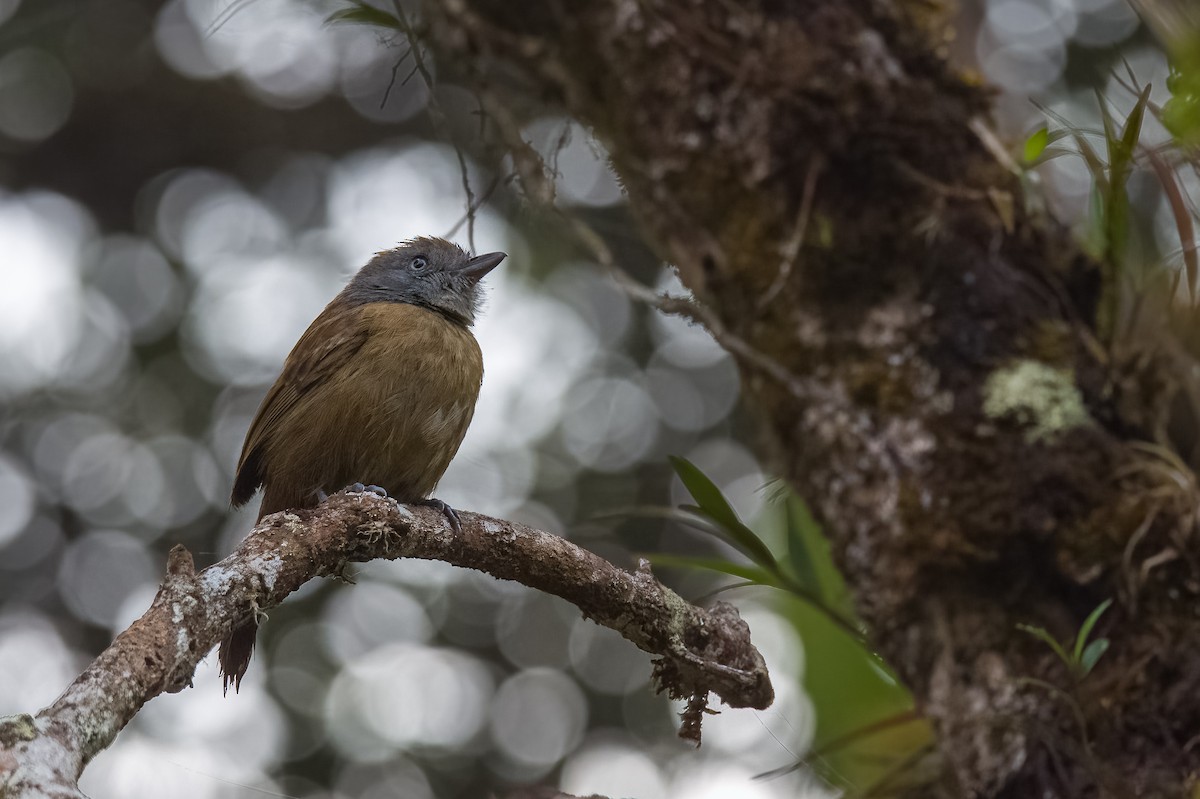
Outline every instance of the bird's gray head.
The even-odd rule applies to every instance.
[[[342,292],[340,299],[353,305],[359,305],[377,302],[400,302],[426,307],[464,325],[471,325],[482,299],[477,285],[479,280],[494,268],[506,257],[506,253],[496,252],[472,257],[459,246],[440,238],[422,237],[404,242],[396,248],[378,253],[354,277]]]

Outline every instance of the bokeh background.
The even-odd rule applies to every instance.
[[[723,488],[739,513],[776,546],[786,546],[783,495],[760,460],[732,361],[703,331],[632,302],[549,215],[528,207],[482,141],[475,98],[431,63],[433,86],[414,73],[404,36],[361,25],[327,25],[334,0],[0,0],[0,715],[49,704],[86,662],[150,604],[169,546],[182,541],[204,566],[225,555],[253,523],[254,507],[231,513],[227,499],[243,433],[293,341],[359,265],[407,236],[447,234],[479,251],[505,250],[510,259],[487,279],[490,298],[477,328],[487,372],[474,423],[437,495],[453,505],[558,531],[627,566],[643,552],[733,554],[730,549],[646,511],[688,500],[666,457],[686,455]],[[883,669],[810,610],[767,588],[743,588],[722,595],[740,606],[773,672],[779,699],[770,711],[730,711],[708,718],[698,752],[674,738],[677,708],[651,691],[649,658],[557,599],[444,564],[408,561],[363,566],[354,587],[315,581],[270,616],[241,694],[222,699],[213,655],[199,668],[193,689],[155,699],[84,775],[84,790],[97,798],[339,797],[424,799],[483,796],[515,784],[546,781],[572,793],[649,798],[830,796],[806,769],[766,781],[752,776],[791,763],[810,745],[904,711],[908,700]],[[1133,99],[1113,78],[1126,67],[1164,99],[1165,59],[1123,0],[993,0],[965,3],[954,55],[999,88],[997,130],[1013,146],[1045,120],[1030,96],[1085,129],[1099,127],[1096,88],[1119,110]],[[555,169],[559,203],[599,229],[637,280],[678,291],[673,273],[641,246],[600,143],[532,98],[525,134]],[[924,731],[902,727],[821,764],[852,787],[922,743]],[[1053,210],[1085,231],[1091,178],[1079,158],[1050,159],[1037,173]],[[1135,203],[1147,254],[1179,250],[1170,215],[1147,180]],[[683,595],[699,600],[727,580],[678,569],[661,571]],[[469,225],[458,157],[447,137],[461,148],[479,208]]]

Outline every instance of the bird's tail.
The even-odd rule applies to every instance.
[[[248,668],[255,644],[258,625],[255,617],[251,616],[248,620],[234,628],[228,636],[222,640],[219,649],[219,664],[223,679],[223,691],[226,695],[231,684],[237,693],[240,688],[240,684]]]

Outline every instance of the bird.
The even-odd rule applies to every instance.
[[[420,503],[440,508],[458,530],[458,516],[445,502],[429,498],[459,448],[473,416],[483,377],[483,355],[471,329],[483,299],[479,281],[507,257],[502,251],[474,256],[446,239],[420,236],[375,254],[307,328],[288,355],[281,372],[262,401],[247,431],[230,494],[233,508],[242,507],[262,488],[263,495],[257,519],[282,510],[314,507],[329,494],[358,483],[405,503]],[[231,684],[237,692],[248,667],[257,635],[257,619],[253,616],[237,625],[220,644],[219,663],[226,695]]]

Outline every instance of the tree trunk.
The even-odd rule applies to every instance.
[[[948,13],[940,4],[878,0],[600,0],[570,4],[554,0],[427,0],[424,19],[447,64],[463,69],[495,117],[532,90],[591,127],[607,147],[648,242],[677,268],[738,360],[775,464],[819,513],[874,644],[910,688],[937,732],[938,777],[910,795],[1003,797],[1180,796],[1193,785],[1200,765],[1200,636],[1197,562],[1191,553],[1197,505],[1193,475],[1160,446],[1145,445],[1163,425],[1164,392],[1132,387],[1171,385],[1161,357],[1117,358],[1108,341],[1102,272],[1054,222],[1029,212],[1016,177],[985,142],[990,93],[944,58]],[[1019,623],[1044,627],[1059,640],[1072,639],[1087,615],[1108,597],[1116,600],[1097,630],[1112,647],[1082,679]]]

